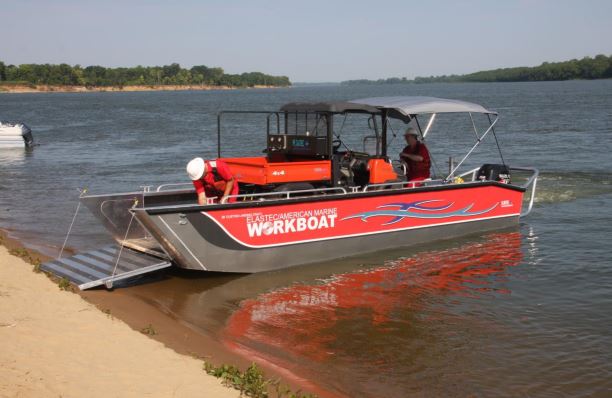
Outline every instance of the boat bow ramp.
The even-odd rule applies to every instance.
[[[65,278],[82,290],[104,285],[108,288],[112,288],[114,282],[169,267],[173,264],[165,257],[147,254],[116,245],[110,245],[100,249],[79,253],[70,257],[57,259],[40,265],[42,270],[53,274],[61,278]]]

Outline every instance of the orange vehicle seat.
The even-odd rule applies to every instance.
[[[398,175],[394,170],[392,164],[388,160],[380,158],[369,159],[368,168],[370,172],[369,183],[374,184],[398,181]]]

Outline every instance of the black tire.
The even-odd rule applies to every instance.
[[[305,190],[314,189],[314,186],[312,184],[303,182],[296,182],[294,183],[288,183],[282,184],[278,186],[273,189],[273,192],[296,191],[301,190]]]

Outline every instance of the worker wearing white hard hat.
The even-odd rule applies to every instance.
[[[198,203],[201,205],[207,204],[210,198],[220,203],[233,202],[237,199],[229,196],[238,195],[239,187],[226,163],[222,160],[206,161],[200,157],[196,157],[187,164],[186,170],[189,177],[192,181],[196,190],[198,197]]]
[[[416,129],[412,127],[408,127],[405,132],[404,136],[406,140],[407,145],[400,154],[400,158],[406,165],[406,176],[408,181],[421,181],[430,177],[430,169],[431,163],[429,151],[424,143],[418,140],[419,135]]]

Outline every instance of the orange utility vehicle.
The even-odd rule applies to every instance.
[[[221,157],[221,121],[224,114],[236,112],[221,112],[218,116],[219,144],[218,156],[227,163],[235,177],[241,184],[241,193],[257,193],[269,191],[289,191],[331,187],[362,187],[368,184],[391,183],[406,180],[400,164],[395,170],[387,155],[386,140],[387,127],[384,119],[382,129],[378,126],[377,117],[380,121],[381,110],[374,107],[348,102],[324,102],[320,103],[290,103],[283,106],[279,112],[268,112],[266,156],[231,158]],[[369,140],[376,143],[375,153],[357,152],[350,149],[333,130],[335,116],[345,116],[349,114],[363,114],[368,116],[369,135],[364,137],[364,143]],[[271,118],[276,120],[276,131],[271,131]],[[242,111],[235,113],[251,113]]]

